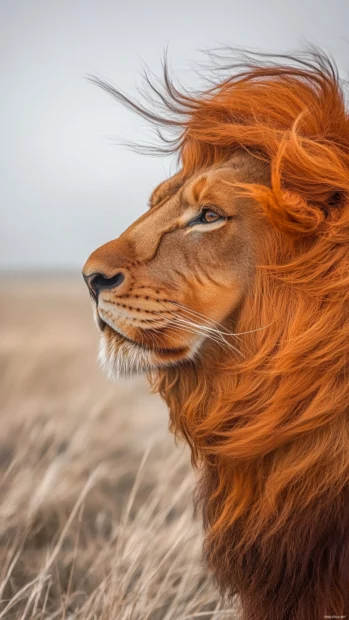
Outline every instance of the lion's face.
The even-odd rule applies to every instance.
[[[150,209],[129,227],[119,238],[109,242],[94,251],[82,269],[94,304],[97,323],[102,331],[100,353],[100,361],[110,377],[147,371],[192,359],[200,352],[204,354],[206,342],[216,341],[217,346],[224,336],[218,334],[227,318],[233,316],[252,284],[258,241],[265,225],[258,207],[251,201],[238,195],[234,183],[249,180],[266,182],[267,173],[265,165],[246,154],[238,153],[229,162],[200,171],[183,182],[179,173],[162,184],[151,195]]]

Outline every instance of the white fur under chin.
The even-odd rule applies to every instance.
[[[113,339],[109,339],[109,341],[103,334],[100,339],[98,357],[98,361],[101,368],[105,373],[109,380],[115,380],[124,377],[129,377],[138,374],[143,374],[152,368],[150,352],[144,351],[137,347],[126,341],[116,343]]]
[[[109,380],[115,380],[121,378],[130,377],[136,375],[144,374],[148,371],[167,367],[181,363],[181,361],[173,362],[162,362],[156,358],[156,354],[124,340],[120,342],[113,339],[107,339],[103,333],[99,341],[98,360],[99,366],[106,375]],[[203,338],[199,340],[186,358],[182,360],[183,362],[189,359],[194,359],[202,342]]]

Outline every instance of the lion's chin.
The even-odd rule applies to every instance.
[[[198,347],[187,347],[168,349],[151,349],[125,338],[117,332],[113,330],[108,326],[105,326],[101,335],[99,347],[98,359],[100,367],[109,379],[113,380],[124,377],[130,377],[135,375],[144,374],[150,371],[175,365],[194,358]]]

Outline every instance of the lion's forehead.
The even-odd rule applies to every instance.
[[[185,180],[177,174],[159,185],[152,193],[149,205],[153,208],[162,208],[170,200],[174,198],[179,200],[182,211],[188,206],[200,206],[205,203],[218,201],[225,202],[225,198],[231,199],[233,184],[237,180],[236,167],[227,164],[217,167],[198,172]]]

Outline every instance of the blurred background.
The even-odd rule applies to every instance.
[[[192,517],[193,476],[185,448],[176,447],[167,430],[167,410],[158,397],[149,394],[145,380],[139,378],[110,384],[100,373],[95,362],[98,335],[93,323],[90,303],[79,272],[91,250],[117,235],[146,209],[148,196],[155,185],[176,170],[171,158],[142,157],[116,144],[121,141],[150,142],[153,136],[145,122],[135,117],[86,79],[89,74],[108,80],[133,98],[136,94],[144,64],[156,75],[161,75],[161,61],[166,48],[173,73],[187,86],[200,84],[194,67],[205,59],[200,51],[227,45],[267,52],[293,52],[308,43],[318,45],[335,58],[342,76],[346,79],[349,62],[349,3],[345,0],[246,0],[185,1],[135,0],[0,0],[1,134],[0,195],[1,220],[0,249],[0,618],[82,618],[173,620],[189,618],[238,618],[238,608],[220,601],[200,560],[201,535]]]

